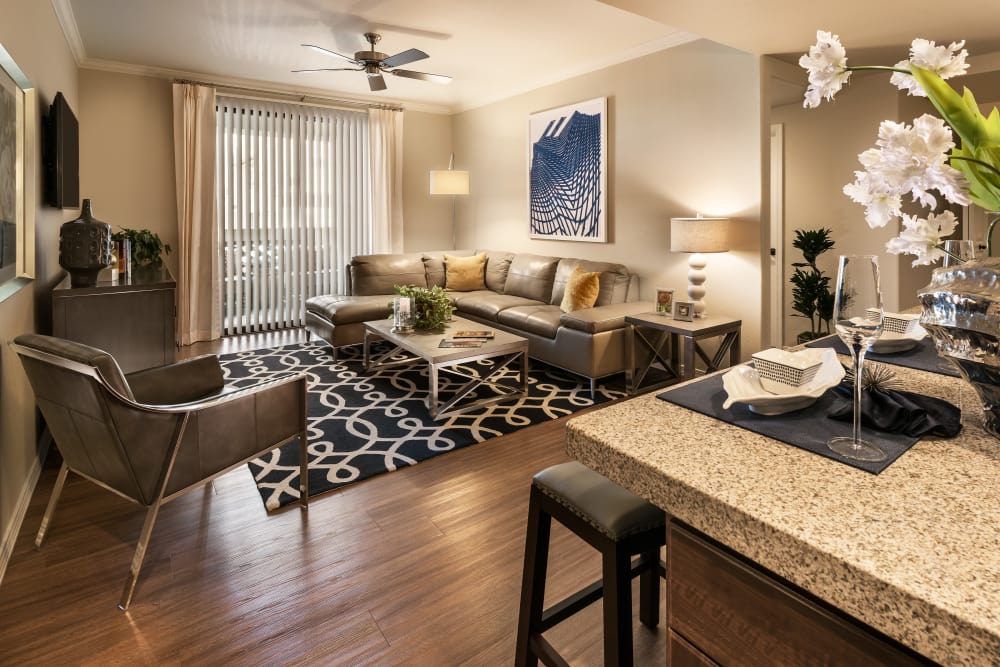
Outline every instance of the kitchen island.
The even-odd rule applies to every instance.
[[[674,559],[668,547],[668,623],[671,625],[669,654],[678,664],[695,655],[725,663],[715,650],[735,650],[733,655],[751,656],[755,649],[781,663],[782,632],[787,636],[804,626],[811,636],[818,627],[815,619],[833,618],[833,637],[845,636],[850,644],[853,619],[903,661],[921,657],[949,665],[1000,664],[1000,441],[981,429],[977,398],[967,384],[953,377],[893,367],[908,390],[956,402],[960,391],[967,417],[964,431],[956,439],[923,439],[877,476],[646,395],[576,417],[567,422],[567,454],[664,509],[671,518]],[[783,591],[740,598],[751,602],[700,600],[710,594],[691,584],[686,571],[692,553],[719,557],[728,570],[694,577],[727,595],[759,575]],[[789,617],[778,614],[770,647],[753,626],[767,613],[745,607],[788,594],[816,614],[812,625],[795,625],[804,612],[796,606]],[[796,639],[806,646],[806,661],[824,648],[815,636]],[[692,603],[708,609],[700,625],[684,617]],[[741,654],[740,643],[760,640]]]

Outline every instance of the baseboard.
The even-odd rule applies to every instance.
[[[52,441],[48,429],[45,429],[39,445],[38,454],[23,485],[10,523],[0,543],[0,585],[13,552],[16,540],[28,508],[31,498],[41,474],[42,466]]]

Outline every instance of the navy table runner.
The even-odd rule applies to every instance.
[[[870,360],[891,365],[895,365],[959,378],[959,372],[948,360],[938,354],[931,337],[927,336],[919,342],[913,349],[903,352],[888,354],[878,354],[870,352],[865,356],[866,361]],[[850,352],[837,335],[831,335],[806,344],[806,347],[817,348],[832,347],[838,354],[850,356]]]

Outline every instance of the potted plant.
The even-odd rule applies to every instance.
[[[802,253],[804,261],[791,264],[796,269],[790,280],[793,286],[792,295],[792,306],[795,315],[810,318],[810,330],[798,333],[797,340],[800,344],[829,334],[834,304],[834,295],[830,287],[830,278],[815,264],[818,256],[834,247],[835,243],[830,237],[832,230],[825,228],[815,230],[796,230],[793,246]]]
[[[139,267],[160,265],[162,261],[161,254],[169,254],[172,250],[169,244],[164,244],[158,235],[147,229],[138,230],[122,227],[120,231],[112,235],[113,240],[117,241],[126,240],[130,242],[132,261]]]
[[[446,291],[439,286],[428,288],[412,285],[395,285],[394,290],[396,296],[409,297],[412,303],[413,325],[416,329],[441,329],[450,319],[454,310]]]

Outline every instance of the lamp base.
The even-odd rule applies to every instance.
[[[689,271],[687,275],[689,281],[689,285],[687,291],[689,298],[693,303],[693,313],[695,318],[702,318],[706,317],[706,309],[704,299],[706,291],[703,285],[706,279],[706,274],[704,270],[707,264],[707,261],[704,254],[700,253],[692,253],[689,258]]]

